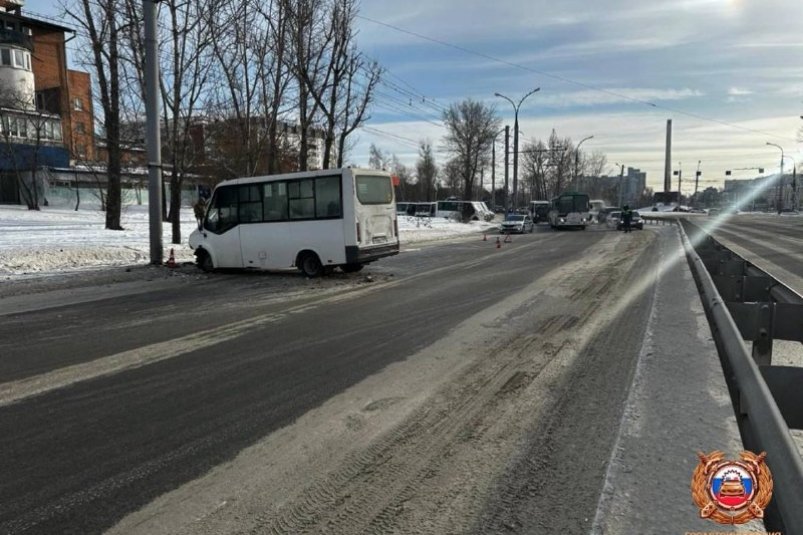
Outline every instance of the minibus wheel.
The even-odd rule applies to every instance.
[[[199,249],[196,254],[196,258],[197,264],[200,269],[205,272],[213,272],[214,268],[213,262],[210,255],[203,249]]]
[[[310,278],[316,278],[322,275],[324,271],[324,268],[317,255],[312,252],[307,252],[302,254],[299,264],[301,270],[304,275]]]

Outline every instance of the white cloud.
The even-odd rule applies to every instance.
[[[679,89],[630,88],[606,88],[599,90],[586,90],[563,93],[544,94],[532,104],[540,107],[561,108],[579,106],[596,106],[639,101],[643,103],[662,101],[675,101],[704,96],[701,91],[687,88]]]
[[[728,95],[737,97],[740,96],[744,96],[753,94],[753,91],[749,90],[750,89],[736,87],[732,87],[728,89]]]

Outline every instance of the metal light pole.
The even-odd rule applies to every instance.
[[[510,127],[506,125],[505,130],[505,155],[504,159],[505,171],[504,170],[505,186],[504,190],[505,198],[505,214],[509,213],[509,137],[510,137],[509,133]]]
[[[780,172],[778,186],[778,192],[776,204],[776,208],[778,213],[780,214],[782,209],[781,205],[782,197],[783,171],[784,150],[780,145],[769,142],[766,142],[767,145],[776,147],[781,151]]]
[[[588,140],[593,139],[593,135],[585,138],[580,141],[576,147],[575,152],[576,152],[575,163],[574,184],[573,188],[577,191],[577,182],[579,171],[579,151],[580,147],[584,142]]]
[[[514,109],[514,129],[513,180],[513,199],[514,209],[518,207],[517,201],[518,169],[518,116],[519,108],[526,98],[540,90],[540,86],[530,91],[521,98],[517,105],[513,100],[506,96],[499,93],[495,93],[495,96],[505,99],[510,102]]]
[[[156,4],[159,0],[143,0],[145,31],[145,74],[147,139],[146,143],[149,179],[149,212],[150,260],[151,264],[161,265],[163,260],[162,229],[162,174],[159,111],[159,76],[158,45],[156,29],[157,19]]]
[[[701,175],[700,167],[701,163],[701,160],[698,160],[698,164],[695,177],[695,185],[693,197],[694,201],[695,208],[696,208],[698,203],[697,198],[698,191],[699,179]]]
[[[678,206],[679,208],[682,204],[682,162],[678,162],[679,166],[678,170],[673,172],[674,175],[678,176]]]

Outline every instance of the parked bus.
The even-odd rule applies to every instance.
[[[465,216],[470,220],[485,221],[489,221],[494,218],[494,214],[487,206],[484,202],[474,201],[446,200],[444,201],[437,201],[436,217],[443,217],[449,219],[461,219]]]
[[[330,169],[318,171],[229,180],[221,183],[215,188],[204,218],[198,229],[190,235],[189,244],[194,249],[198,264],[204,271],[219,268],[247,268],[265,270],[295,267],[311,278],[331,272],[336,266],[347,272],[359,271],[366,264],[399,253],[398,228],[391,175],[383,171],[360,169]]]
[[[433,202],[419,202],[417,203],[412,203],[414,206],[413,216],[417,217],[436,217],[437,209],[437,203]]]
[[[548,221],[548,216],[551,204],[549,201],[543,200],[536,201],[531,201],[529,211],[534,223],[544,222]]]
[[[569,227],[574,228],[580,228],[584,230],[591,219],[589,197],[586,193],[567,192],[553,199],[551,203],[551,208],[549,212],[549,221],[550,225],[553,229]]]

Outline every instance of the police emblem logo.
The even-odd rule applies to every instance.
[[[763,519],[763,512],[772,497],[772,475],[765,461],[766,453],[757,454],[747,451],[740,452],[740,460],[727,460],[723,452],[715,451],[708,454],[698,453],[700,461],[694,471],[691,484],[691,491],[694,502],[700,509],[700,516],[722,524],[743,524],[756,518]]]

